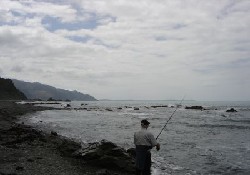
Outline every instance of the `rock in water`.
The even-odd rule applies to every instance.
[[[230,109],[226,110],[226,112],[236,112],[238,111],[233,108]]]
[[[103,140],[100,142],[90,143],[85,147],[78,151],[76,156],[77,156],[83,159],[88,163],[93,165],[98,166],[109,169],[113,169],[125,171],[130,172],[135,172],[135,162],[134,158],[127,153],[126,150],[109,141],[105,140]]]
[[[186,106],[185,109],[190,109],[203,110],[203,107],[201,106],[189,106],[191,107]]]

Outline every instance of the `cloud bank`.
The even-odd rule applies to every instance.
[[[84,1],[78,0],[69,1],[65,0],[56,1],[28,0],[17,1],[11,0],[1,0],[0,5],[0,77],[14,78],[32,82],[36,81],[54,86],[71,90],[75,89],[84,93],[88,93],[100,99],[104,98],[115,99],[181,99],[185,94],[188,99],[205,100],[249,100],[250,74],[250,0],[213,0],[209,1],[191,0],[140,0],[136,1],[126,0],[88,0]]]

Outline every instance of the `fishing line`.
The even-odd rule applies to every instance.
[[[176,111],[177,111],[178,107],[179,106],[180,106],[183,101],[185,97],[186,96],[184,96],[179,104],[177,104],[175,110],[174,111],[169,118],[162,129],[161,130],[159,134],[157,135],[156,140],[157,140],[160,135],[167,125],[168,123],[171,119]]]

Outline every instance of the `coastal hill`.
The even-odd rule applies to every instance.
[[[96,99],[94,97],[87,94],[84,94],[80,92],[76,91],[72,91],[61,89],[60,89],[47,85],[36,82],[25,82],[20,80],[12,79],[13,82],[16,87],[25,94],[28,99],[37,99],[46,100],[50,99],[59,100],[66,100],[85,101],[96,101]]]
[[[5,79],[0,77],[0,100],[26,100],[27,98],[24,94],[15,87],[11,79]]]

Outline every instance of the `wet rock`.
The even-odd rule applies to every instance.
[[[0,175],[18,175],[15,173],[8,173],[0,172]]]
[[[136,152],[135,148],[129,148],[127,151],[127,153],[131,156],[135,158],[136,156]]]
[[[87,145],[80,150],[78,152],[76,156],[80,157],[88,163],[93,165],[98,166],[109,169],[114,169],[121,170],[129,172],[134,172],[135,170],[134,159],[130,154],[126,152],[126,150],[109,141],[105,140],[100,141],[102,142],[91,143]]]
[[[39,139],[43,137],[43,135],[39,132],[33,129],[31,129],[28,127],[25,128],[23,125],[23,127],[20,125],[15,125],[17,126],[13,126],[7,131],[9,135],[9,138],[5,140],[5,142],[1,144],[7,146],[9,146],[15,148],[18,146],[15,144],[20,144],[24,142],[31,142],[37,139]]]
[[[230,109],[226,110],[226,112],[236,112],[238,111],[233,108]]]
[[[58,143],[57,141],[58,146],[57,147],[60,152],[64,155],[68,156],[72,156],[74,153],[75,152],[79,150],[80,148],[81,150],[81,144],[69,139],[65,138],[66,139],[61,138],[57,139]]]
[[[34,162],[34,159],[27,159],[27,162]]]
[[[120,110],[123,108],[121,107],[116,108]]]
[[[189,106],[191,107],[186,106],[185,109],[190,109],[201,110],[205,109],[201,106]]]
[[[139,110],[139,108],[138,107],[134,107],[134,110]]]
[[[97,170],[96,175],[110,175],[110,172],[106,169],[102,169],[98,171]]]
[[[52,98],[51,96],[48,100],[47,98],[47,101],[57,101],[57,100]]]
[[[114,111],[112,109],[108,108],[104,109],[107,111]]]
[[[66,104],[66,107],[71,107],[71,105],[70,104]]]
[[[53,136],[57,136],[58,135],[57,132],[53,131],[51,131],[51,135]]]
[[[154,108],[165,107],[168,107],[168,105],[155,105],[150,107]]]
[[[16,170],[24,170],[24,167],[20,166],[18,166],[17,165]]]

